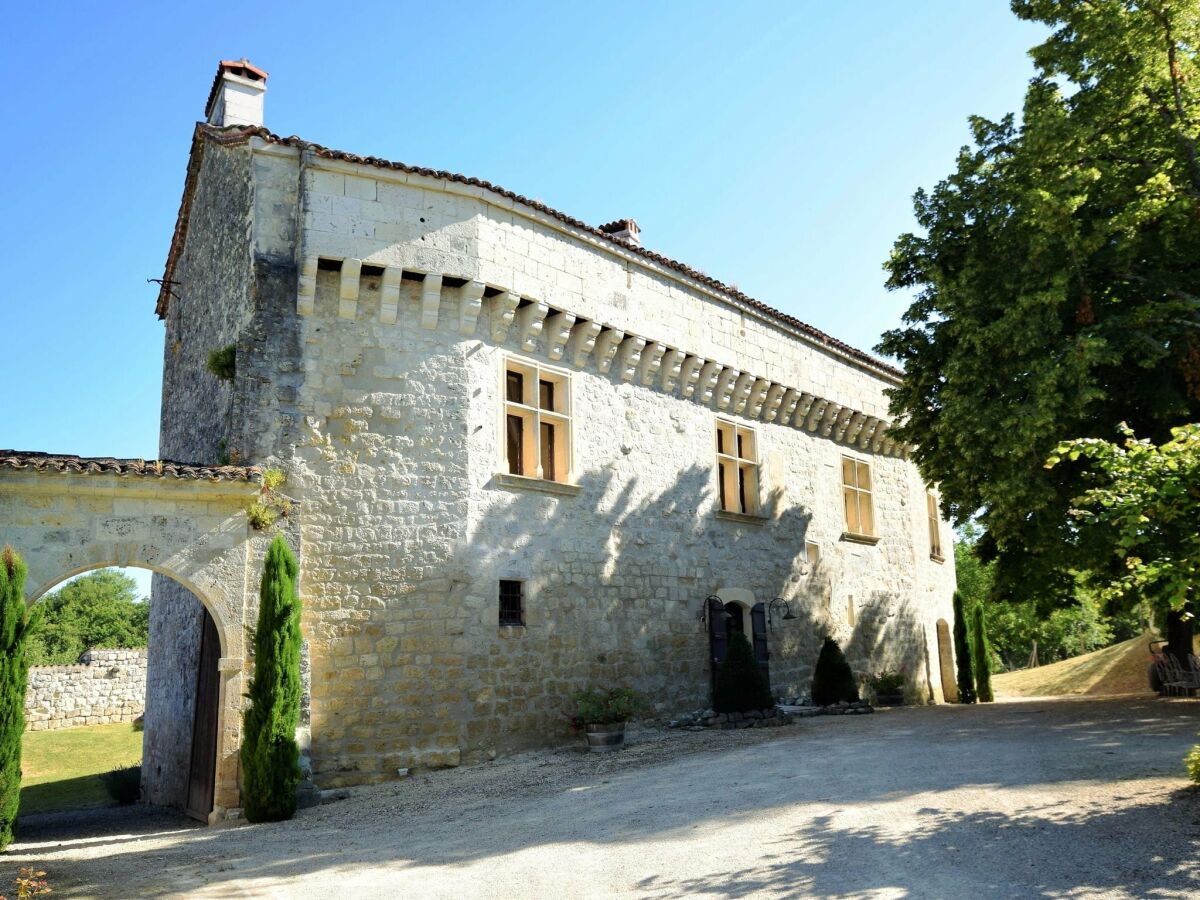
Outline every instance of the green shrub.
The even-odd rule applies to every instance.
[[[991,654],[987,639],[983,605],[976,606],[974,617],[973,640],[974,655],[973,659],[976,683],[976,696],[980,702],[993,702],[994,698],[990,681],[991,675]]]
[[[954,626],[954,644],[957,670],[956,679],[960,703],[969,704],[974,703],[976,699],[969,641],[962,594],[956,590],[953,596]]]
[[[21,749],[25,722],[24,705],[28,673],[26,647],[29,636],[37,629],[41,609],[28,613],[24,593],[27,566],[11,547],[6,546],[0,554],[0,850],[6,848],[13,838],[19,806],[21,779]]]
[[[243,804],[246,817],[251,822],[278,821],[292,818],[296,807],[296,790],[301,778],[295,731],[299,723],[301,694],[300,663],[300,602],[297,595],[297,561],[282,535],[275,535],[267,554],[261,583],[259,612],[254,637],[254,672],[247,695],[250,703],[244,714],[244,736],[240,754],[243,770]]]
[[[1185,758],[1185,765],[1189,778],[1198,785],[1200,785],[1200,744],[1196,744],[1189,752]]]
[[[825,637],[814,671],[812,683],[812,701],[815,705],[824,706],[841,702],[855,702],[859,700],[857,685],[853,672],[837,642],[832,637]]]
[[[617,688],[607,691],[589,689],[572,693],[572,701],[576,710],[572,720],[573,725],[578,728],[591,724],[605,724],[626,722],[642,708],[642,701],[633,690],[626,688]]]
[[[713,709],[718,712],[743,712],[774,707],[774,702],[762,673],[755,659],[751,644],[744,634],[736,631],[730,639],[725,659],[718,673],[713,693]]]
[[[135,764],[116,768],[99,776],[110,797],[120,805],[129,805],[138,801],[140,794],[140,783],[141,769],[140,765]]]
[[[236,344],[231,344],[226,347],[210,351],[205,366],[207,371],[222,381],[232,381],[236,374]]]
[[[903,694],[907,680],[904,670],[898,671],[884,671],[870,675],[868,679],[868,683],[877,695],[898,694]]]

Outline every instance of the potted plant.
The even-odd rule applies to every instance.
[[[904,690],[906,679],[904,670],[890,671],[886,670],[869,676],[868,683],[874,693],[876,704],[883,706],[899,706],[904,704]]]
[[[629,688],[615,688],[607,691],[591,689],[575,692],[571,697],[576,711],[571,720],[574,727],[585,732],[589,749],[593,752],[605,752],[619,750],[624,744],[626,722],[637,712],[641,705],[638,695]]]

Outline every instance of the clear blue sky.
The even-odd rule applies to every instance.
[[[910,194],[948,174],[973,112],[994,117],[1018,108],[1032,67],[1025,53],[1044,32],[1014,19],[1005,0],[912,0],[908,2],[654,3],[393,3],[22,4],[6,12],[4,140],[0,142],[0,243],[6,278],[0,301],[5,391],[0,447],[150,458],[156,457],[163,327],[152,313],[157,289],[144,279],[160,277],[179,202],[193,124],[200,117],[218,59],[247,57],[270,72],[266,126],[334,147],[484,177],[596,224],[618,217],[637,217],[646,245],[699,268],[866,350],[897,321],[907,299],[884,291],[881,266],[897,233],[913,228]]]

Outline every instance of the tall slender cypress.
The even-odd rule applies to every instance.
[[[976,687],[976,694],[980,702],[993,702],[994,697],[990,681],[991,673],[990,647],[987,639],[983,604],[978,604],[974,611],[973,644]]]
[[[953,596],[954,626],[954,645],[956,661],[956,679],[960,703],[968,704],[976,702],[970,645],[968,639],[968,627],[964,612],[961,593],[956,591]]]
[[[250,704],[244,715],[244,732],[241,753],[245,815],[250,822],[280,821],[292,818],[296,808],[296,792],[301,776],[295,732],[299,723],[301,699],[300,656],[301,649],[300,604],[297,594],[297,561],[282,535],[276,534],[267,554],[261,583],[259,612],[254,639],[254,673],[248,689]]]
[[[26,648],[28,636],[36,629],[41,610],[27,611],[24,593],[27,566],[11,547],[6,546],[0,554],[0,851],[9,845],[13,837],[20,801],[22,739],[25,725],[24,706],[28,674]]]

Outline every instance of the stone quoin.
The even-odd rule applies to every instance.
[[[299,554],[310,691],[305,745],[313,780],[322,789],[387,780],[403,769],[451,766],[564,739],[570,692],[590,686],[632,686],[664,717],[709,704],[712,667],[734,630],[746,633],[777,697],[804,694],[823,637],[836,636],[857,672],[904,667],[915,701],[944,698],[938,621],[950,619],[955,581],[949,532],[905,448],[889,436],[886,392],[902,375],[888,365],[689,267],[652,252],[653,232],[624,217],[598,228],[479,179],[334,151],[266,130],[261,117],[268,74],[244,60],[222,63],[192,147],[157,311],[166,324],[160,454],[198,464],[281,469],[295,506],[285,530]],[[147,752],[183,768],[190,736],[167,721],[190,723],[205,607],[165,569],[154,578],[146,719]],[[235,377],[224,382],[205,370],[210,352],[235,346]],[[219,765],[236,767],[236,724],[226,716]],[[239,610],[238,623],[254,623],[254,573]],[[258,573],[262,538],[246,532],[248,566]],[[236,677],[227,673],[221,698],[251,670],[248,659]]]

